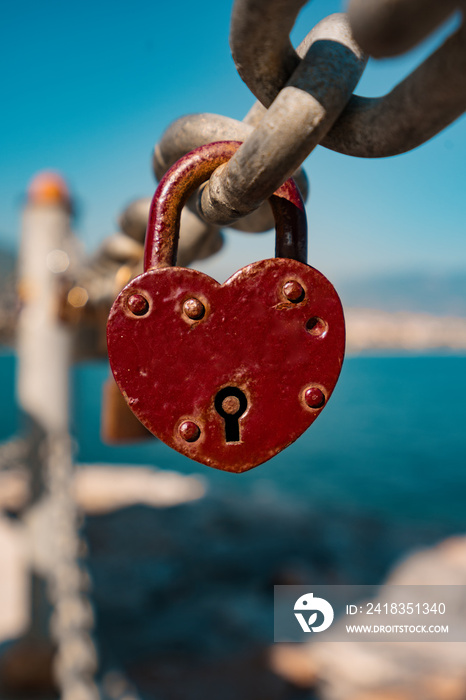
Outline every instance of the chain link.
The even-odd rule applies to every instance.
[[[82,561],[82,543],[79,537],[78,511],[72,491],[73,472],[72,447],[68,435],[59,434],[48,437],[47,479],[50,496],[51,520],[50,534],[52,539],[53,567],[49,574],[49,593],[53,608],[51,623],[51,632],[57,644],[57,654],[55,660],[55,672],[61,691],[61,700],[99,700],[99,692],[92,678],[97,669],[97,654],[91,635],[93,624],[93,614],[86,590],[89,586],[89,577]]]
[[[430,139],[463,114],[466,109],[466,65],[465,30],[462,26],[433,54],[412,73],[389,93],[382,98],[366,98],[353,96],[346,109],[322,143],[326,147],[347,155],[369,158],[394,156],[414,149]]]
[[[387,157],[409,151],[425,142],[461,115],[466,110],[466,53],[464,29],[460,28],[445,44],[388,94],[380,98],[366,98],[353,95],[330,131],[322,140],[323,146],[348,155],[363,157]],[[289,45],[284,51],[284,37],[296,13],[304,3],[299,1],[284,4],[279,0],[269,0],[263,21],[248,24],[245,20],[260,3],[249,0],[237,0],[234,7],[231,41],[233,52],[242,78],[266,108],[282,89],[292,70],[308,48],[309,36],[301,45],[291,62]],[[357,42],[361,41],[362,48],[373,55],[393,55],[412,47],[452,12],[459,3],[452,0],[440,3],[435,0],[379,0],[369,3],[363,0],[353,0],[349,9],[349,20]],[[252,47],[264,46],[266,61],[253,60]],[[277,62],[282,61],[281,70],[277,70]]]
[[[199,206],[202,218],[212,224],[223,225],[242,220],[238,227],[244,230],[265,230],[272,227],[270,213],[263,214],[254,211],[293,173],[306,194],[307,186],[298,170],[303,160],[321,140],[347,103],[365,66],[365,59],[352,37],[345,15],[337,14],[324,19],[309,34],[302,46],[303,61],[289,48],[289,55],[295,55],[296,68],[283,90],[281,85],[276,99],[267,112],[256,107],[251,110],[243,123],[215,115],[191,115],[175,122],[164,134],[154,153],[154,168],[159,178],[173,162],[193,148],[215,140],[226,139],[244,140],[243,145],[231,160],[216,171],[204,188]],[[286,32],[291,28],[298,10],[304,4],[301,0],[292,4],[293,16],[284,24]],[[275,23],[281,27],[283,18],[290,15],[290,7],[280,2],[282,11]],[[240,18],[246,4],[242,3],[235,16]],[[240,30],[251,24],[246,16],[246,21],[239,24]],[[250,42],[247,36],[242,45],[249,48]],[[286,44],[292,47],[286,34]],[[232,28],[232,44],[235,33]],[[272,51],[273,40],[268,51]]]
[[[153,162],[153,168],[157,178],[161,179],[167,170],[180,158],[197,147],[221,140],[245,141],[254,130],[254,124],[246,121],[250,117],[250,112],[243,122],[224,116],[206,113],[189,115],[181,118],[172,123],[163,134],[161,139],[154,149]],[[274,220],[269,205],[265,204],[236,223],[235,228],[247,232],[261,232],[273,228]],[[303,169],[299,168],[292,174],[300,189],[303,199],[307,198],[309,189],[307,177]],[[193,197],[190,204],[196,206],[196,201]]]
[[[243,145],[229,163],[217,170],[204,188],[199,206],[202,219],[216,225],[232,224],[244,230],[259,231],[271,226],[271,217],[257,209],[287,177],[293,173],[317,144],[347,155],[368,158],[393,156],[416,148],[445,128],[466,110],[466,41],[464,24],[446,42],[388,94],[379,98],[367,98],[351,94],[364,68],[365,60],[357,41],[373,56],[394,55],[415,45],[459,6],[458,0],[376,0],[368,4],[365,0],[351,0],[348,19],[345,15],[332,15],[318,24],[295,51],[289,41],[289,33],[305,0],[236,0],[233,10],[230,43],[238,71],[258,100],[242,123],[217,115],[190,115],[174,122],[164,134],[154,153],[154,168],[159,178],[176,159],[190,150],[211,140],[227,139],[244,140]]]
[[[366,98],[353,95],[342,113],[321,143],[326,147],[345,154],[360,157],[387,157],[409,151],[427,141],[461,115],[466,110],[466,51],[464,30],[462,26],[445,44],[388,94],[380,98]],[[296,1],[285,5],[279,0],[271,0],[264,11],[264,21],[247,28],[244,21],[233,22],[231,42],[243,79],[266,108],[278,94],[291,74],[286,72],[287,66],[295,65],[306,49],[306,39],[291,62],[283,48],[283,36],[290,24],[290,17],[305,3]],[[452,0],[440,3],[436,0],[380,0],[368,3],[364,0],[353,0],[349,9],[349,19],[357,41],[372,55],[392,55],[410,48],[449,15],[459,3]],[[257,8],[258,3],[251,0],[237,0],[233,17],[247,17],[251,7]],[[250,46],[265,46],[267,62],[254,62],[250,54]],[[283,69],[278,72],[276,65],[281,56]],[[273,21],[277,12],[278,22]]]
[[[360,49],[354,41],[345,14],[336,14],[323,19],[307,37],[309,47],[304,57],[251,135],[228,163],[217,170],[203,189],[199,210],[207,221],[226,224],[248,213],[274,192],[296,169],[309,154],[322,140],[347,103],[364,69],[366,61]]]
[[[350,0],[348,8],[348,15],[355,38],[364,50],[372,56],[378,58],[398,55],[410,49],[422,40],[453,12],[461,4],[456,0],[373,0],[369,3],[365,0]]]

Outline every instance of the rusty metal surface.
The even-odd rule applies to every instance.
[[[146,238],[145,272],[125,286],[113,305],[107,327],[108,354],[114,377],[129,406],[146,428],[174,449],[208,466],[234,472],[246,471],[271,458],[299,437],[317,417],[331,395],[340,372],[344,354],[345,332],[341,303],[329,280],[305,263],[306,225],[303,201],[293,180],[287,181],[270,200],[276,223],[277,257],[252,264],[238,271],[222,285],[198,271],[175,267],[180,211],[189,193],[236,152],[241,143],[229,141],[204,145],[182,158],[164,176],[153,199]]]
[[[154,269],[133,280],[117,299],[112,309],[108,326],[109,357],[115,377],[129,405],[144,425],[167,444],[190,458],[212,467],[234,472],[243,472],[269,459],[297,439],[315,420],[330,397],[339,375],[344,353],[344,321],[340,301],[330,282],[317,271],[297,261],[275,258],[252,264],[239,271],[223,285],[197,271],[178,268]],[[214,402],[224,387],[236,388],[246,397],[247,407],[238,418],[239,440],[226,441],[226,421]],[[127,297],[138,292],[149,300],[150,310],[146,317],[131,316],[126,307]],[[182,309],[185,299],[193,297],[200,299],[207,311],[199,322],[186,319]],[[290,279],[298,281],[305,290],[304,298],[299,304],[288,300],[281,290]],[[324,320],[321,334],[310,333],[307,322],[315,316]],[[228,404],[223,409],[228,416]]]
[[[156,177],[160,180],[168,169],[185,154],[202,145],[221,140],[230,140],[245,141],[252,132],[255,124],[247,115],[244,122],[220,115],[205,113],[187,115],[176,120],[168,127],[155,147],[153,157],[153,167]],[[234,228],[247,232],[261,232],[273,228],[275,222],[268,206],[265,202],[257,209],[233,224]],[[300,167],[292,174],[305,201],[307,199],[309,188],[307,177],[303,169]],[[187,206],[192,206],[192,200],[188,200]],[[209,225],[204,222],[204,226]]]
[[[227,224],[254,210],[291,175],[318,143],[322,140],[349,100],[365,66],[365,59],[350,33],[345,15],[337,14],[325,18],[314,28],[310,48],[287,83],[250,136],[221,172],[214,175],[203,190],[200,207],[203,218],[212,223]]]
[[[385,57],[392,56],[405,52],[421,41],[454,11],[461,4],[456,0],[372,0],[368,4],[367,0],[350,0],[348,7],[348,15],[355,38],[364,50],[372,56],[377,57]]]
[[[91,258],[81,262],[74,274],[65,278],[60,286],[58,306],[60,319],[73,333],[73,360],[106,357],[106,324],[110,308],[115,298],[128,281],[143,272],[144,240],[150,206],[151,198],[134,200],[121,214],[120,224],[125,233],[117,232],[106,238]],[[178,250],[178,265],[187,266],[195,260],[202,260],[218,252],[223,246],[223,236],[218,227],[207,224],[185,207],[182,212]],[[112,401],[104,400],[103,408],[113,414]],[[110,424],[119,424],[109,416]],[[122,427],[122,436],[126,431]],[[118,435],[113,431],[116,440]]]
[[[176,265],[177,257],[177,245],[179,230],[180,212],[187,198],[220,167],[224,166],[240,148],[241,143],[234,141],[222,141],[199,147],[179,160],[166,174],[161,181],[153,198],[146,236],[144,267],[146,271],[152,268]],[[307,256],[307,233],[306,220],[302,198],[296,185],[290,180],[275,192],[270,202],[277,225],[276,247],[279,257],[288,257],[306,262]]]
[[[120,391],[113,378],[109,377],[104,384],[103,393],[101,419],[101,437],[104,442],[111,445],[134,442],[153,438],[152,434],[140,423],[129,409]]]

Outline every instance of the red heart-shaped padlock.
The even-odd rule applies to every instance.
[[[306,256],[306,226],[303,202],[292,180],[286,182],[270,200],[276,220],[278,257],[254,263],[238,271],[222,285],[196,270],[174,267],[181,206],[191,192],[240,147],[238,142],[222,142],[202,147],[186,155],[168,171],[154,194],[146,239],[145,272],[122,289],[111,310],[107,333],[109,357],[114,376],[132,411],[147,428],[168,445],[199,462],[227,471],[241,472],[263,463],[293,442],[310,426],[327,402],[338,379],[344,355],[345,331],[340,299],[330,282],[318,271],[304,263]]]

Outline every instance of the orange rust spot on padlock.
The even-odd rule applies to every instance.
[[[195,270],[175,267],[181,208],[191,193],[220,165],[228,160],[241,144],[235,142],[223,142],[202,146],[179,160],[162,179],[153,198],[146,237],[145,272],[122,289],[111,310],[107,332],[109,356],[114,376],[132,411],[149,430],[173,448],[199,462],[225,471],[242,472],[268,460],[299,437],[314,421],[328,401],[339,376],[344,354],[344,322],[340,299],[331,284],[321,273],[306,264],[306,221],[302,199],[292,179],[286,182],[270,199],[276,222],[276,257],[245,266],[223,284]]]

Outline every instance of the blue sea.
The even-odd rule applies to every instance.
[[[349,357],[345,361],[340,380],[328,405],[316,422],[298,441],[272,460],[242,475],[217,472],[185,458],[158,441],[152,440],[136,445],[112,447],[103,444],[99,437],[102,385],[110,372],[105,361],[76,365],[73,371],[74,407],[72,428],[77,447],[76,459],[82,463],[102,463],[143,464],[202,476],[213,488],[243,493],[254,490],[264,498],[272,498],[279,494],[322,511],[326,509],[357,513],[384,519],[400,519],[434,524],[460,531],[466,526],[466,356],[369,356]],[[0,439],[4,441],[19,430],[18,410],[15,406],[15,356],[3,353],[0,357],[0,376],[3,389],[0,405]]]

